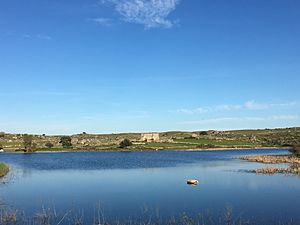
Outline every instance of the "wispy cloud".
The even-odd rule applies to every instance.
[[[31,96],[55,96],[77,96],[81,95],[81,93],[73,92],[55,91],[22,91],[22,94],[21,94],[18,92],[0,92],[0,97],[14,97]]]
[[[43,34],[40,34],[36,35],[37,38],[45,40],[52,40],[52,37],[48,35]]]
[[[272,115],[274,116],[262,117],[227,117],[213,118],[200,120],[194,121],[188,121],[180,122],[177,124],[186,125],[210,125],[226,123],[234,123],[239,122],[243,123],[248,122],[252,122],[271,121],[288,121],[299,120],[300,118],[300,116],[298,115]]]
[[[131,23],[139,24],[143,25],[147,29],[160,27],[163,28],[171,28],[177,22],[168,18],[171,12],[175,10],[180,1],[181,0],[102,0],[101,3],[112,3],[115,9],[119,14],[124,21]]]
[[[279,108],[292,107],[297,105],[297,102],[276,103],[259,103],[253,100],[249,100],[251,101],[248,101],[243,104],[235,104],[237,105],[227,104],[211,106],[198,107],[193,109],[189,109],[183,108],[175,110],[175,112],[179,113],[192,115],[193,114],[202,114],[216,112],[230,111],[237,110],[265,110],[275,108]]]
[[[244,106],[246,109],[255,110],[259,110],[268,109],[276,107],[287,107],[294,106],[298,103],[296,102],[279,103],[259,103],[253,100],[249,101],[247,101],[244,105]]]
[[[32,35],[27,34],[23,34],[22,37],[25,38],[31,39],[32,37]]]
[[[196,114],[201,114],[214,112],[227,111],[236,110],[241,108],[241,106],[239,105],[229,105],[223,104],[225,105],[208,106],[195,108],[196,109],[180,109],[176,110],[176,112],[186,114],[191,114],[189,115]]]
[[[28,39],[38,39],[45,40],[49,41],[52,40],[52,37],[48,35],[44,34],[23,34],[22,37]]]
[[[88,21],[91,21],[97,24],[98,25],[107,27],[112,26],[112,20],[108,18],[89,18]]]

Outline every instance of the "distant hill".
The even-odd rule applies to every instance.
[[[71,135],[72,150],[85,150],[106,151],[118,149],[120,142],[125,139],[129,139],[133,144],[129,150],[179,149],[200,149],[223,148],[242,148],[265,147],[280,147],[300,145],[300,127],[294,127],[292,128],[269,129],[247,130],[217,131],[216,130],[188,132],[176,131],[163,132],[159,133],[159,140],[154,141],[148,140],[147,142],[141,139],[141,133],[100,134],[86,134],[86,133]],[[45,150],[56,151],[67,150],[62,148],[60,141],[61,136],[32,135],[32,145],[35,150]],[[11,134],[3,132],[0,132],[0,148],[2,147],[6,151],[18,151],[24,149],[24,134]]]

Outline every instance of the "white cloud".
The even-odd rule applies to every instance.
[[[52,40],[52,37],[48,35],[42,34],[24,34],[20,36],[24,37],[22,38],[31,39],[38,39],[45,40],[49,41]]]
[[[216,112],[232,111],[237,110],[243,110],[241,109],[248,110],[265,110],[273,108],[283,108],[297,106],[297,102],[277,103],[257,103],[256,101],[252,100],[248,101],[243,104],[238,104],[234,105],[228,104],[219,105],[211,106],[200,107],[193,109],[188,109],[182,108],[174,111],[178,112],[176,113],[189,114],[189,115],[196,114],[202,114]]]
[[[47,40],[52,40],[52,37],[48,35],[40,34],[39,33],[36,37],[40,39]]]
[[[258,103],[253,100],[249,101],[247,101],[244,105],[244,106],[246,109],[255,110],[259,110],[271,108],[269,107],[272,105],[268,104],[262,104]]]
[[[251,110],[260,110],[274,108],[280,108],[296,106],[297,104],[297,102],[293,102],[279,103],[257,103],[256,101],[252,100],[251,101],[247,101],[244,105],[245,108]]]
[[[178,122],[177,124],[179,130],[224,130],[247,129],[261,129],[268,128],[291,127],[296,127],[300,125],[300,115],[270,115],[272,116],[258,117],[222,117],[210,118],[199,120],[194,120]]]
[[[300,116],[296,115],[274,115],[276,116],[262,117],[227,117],[213,118],[200,120],[194,121],[189,121],[179,122],[179,124],[186,125],[210,125],[226,123],[230,123],[243,122],[241,123],[249,122],[253,122],[270,121],[268,122],[277,121],[288,121],[299,120],[300,118]]]
[[[284,120],[282,121],[291,120],[295,120],[300,119],[300,117],[296,115],[281,115],[279,116],[272,116],[267,118],[270,120]]]
[[[107,18],[92,18],[88,19],[88,20],[96,23],[97,25],[104,26],[108,27],[112,25],[112,23],[111,19]]]
[[[169,14],[177,8],[175,7],[179,4],[180,0],[102,0],[101,3],[109,2],[113,4],[115,9],[121,16],[124,21],[132,23],[139,24],[143,25],[146,29],[159,27],[166,28],[170,28],[177,22],[168,19]]]
[[[184,114],[191,114],[189,115],[196,114],[202,114],[216,112],[228,111],[237,110],[243,107],[239,105],[229,105],[225,104],[223,105],[209,106],[194,108],[196,109],[180,109],[176,110],[176,112]]]
[[[30,39],[31,37],[32,39],[32,36],[28,34],[23,34],[22,37]]]

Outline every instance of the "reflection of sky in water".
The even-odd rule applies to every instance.
[[[298,210],[300,206],[300,201],[294,199],[300,199],[300,177],[281,175],[259,175],[237,171],[251,169],[266,166],[262,164],[243,161],[233,158],[241,155],[263,153],[286,153],[286,151],[263,150],[259,152],[244,151],[200,152],[160,152],[118,153],[79,153],[57,154],[33,154],[28,156],[7,154],[1,156],[1,160],[13,164],[17,171],[24,171],[16,174],[15,179],[0,187],[0,194],[5,201],[30,213],[36,212],[42,204],[49,205],[55,204],[56,209],[65,209],[74,205],[78,208],[84,210],[86,218],[92,212],[99,201],[104,208],[107,215],[121,216],[138,215],[144,205],[154,208],[158,208],[162,215],[172,215],[184,212],[197,213],[207,209],[220,213],[226,205],[231,205],[236,213],[241,213],[246,217],[253,217],[271,219],[293,218],[300,221]],[[186,180],[190,178],[198,178],[201,184],[193,187],[186,185]],[[86,164],[86,170],[82,162],[82,158]]]

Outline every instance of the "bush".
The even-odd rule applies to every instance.
[[[9,167],[5,164],[4,163],[0,163],[0,177],[2,177],[6,175],[9,171]]]
[[[300,146],[294,146],[288,150],[294,155],[298,157],[300,157]]]
[[[62,136],[59,143],[62,144],[63,148],[71,148],[72,147],[71,138],[70,136]]]
[[[23,143],[25,150],[26,151],[31,152],[33,150],[32,145],[33,137],[32,135],[24,134],[23,137]]]
[[[195,137],[191,135],[191,136],[184,137],[184,139],[188,139],[186,140],[192,139],[196,139],[196,137]]]
[[[125,148],[132,145],[132,142],[128,139],[124,139],[124,140],[120,142],[119,147],[121,148]]]
[[[45,145],[45,147],[50,148],[52,148],[54,146],[51,142],[47,142]]]
[[[197,148],[204,149],[216,148],[218,146],[216,146],[212,144],[200,144],[196,146]]]

